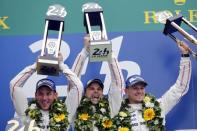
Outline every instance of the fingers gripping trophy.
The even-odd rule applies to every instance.
[[[156,13],[156,17],[157,21],[165,25],[163,32],[164,35],[168,36],[178,44],[180,45],[178,46],[183,46],[193,57],[197,58],[197,53],[195,53],[192,49],[187,46],[184,45],[182,40],[181,40],[173,34],[176,32],[179,32],[184,38],[185,39],[192,43],[192,44],[197,45],[197,39],[192,35],[187,32],[182,28],[181,27],[181,23],[185,23],[187,25],[196,32],[197,32],[197,28],[193,25],[186,19],[180,14],[173,16],[173,14],[171,12],[167,11],[161,11]]]
[[[87,35],[88,33],[90,37],[90,60],[91,62],[100,61],[105,61],[110,59],[111,57],[112,47],[110,39],[109,41],[108,39],[105,24],[103,14],[103,10],[101,6],[96,3],[87,3],[82,6],[82,11],[84,14],[84,25],[86,28]]]
[[[45,22],[45,26],[43,40],[41,51],[41,55],[38,57],[37,64],[37,73],[39,74],[46,75],[50,75],[55,76],[59,75],[59,67],[58,54],[60,50],[62,35],[63,30],[64,32],[64,19],[67,14],[67,13],[64,7],[58,4],[53,5],[49,6],[48,10],[46,14]],[[48,36],[50,32],[55,33],[53,32],[58,32],[57,38],[54,38],[54,34],[48,38]]]

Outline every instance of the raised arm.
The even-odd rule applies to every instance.
[[[180,62],[180,66],[179,73],[178,77],[174,85],[160,98],[161,106],[165,114],[167,114],[180,100],[182,96],[186,94],[189,88],[190,79],[191,75],[191,62],[189,57],[189,53],[187,49],[188,46],[184,43],[179,41],[178,46],[181,51],[182,55]]]
[[[79,104],[82,97],[83,87],[82,83],[75,73],[70,70],[61,60],[60,63],[60,69],[62,72],[66,77],[68,79],[69,85],[67,89],[67,96],[66,103],[69,114],[68,119],[71,124],[73,122],[76,111],[77,108]]]
[[[23,116],[25,116],[25,110],[27,109],[28,105],[27,97],[26,97],[25,93],[24,93],[22,88],[25,83],[36,70],[36,64],[32,64],[34,65],[29,66],[24,69],[16,76],[11,80],[10,85],[10,93],[13,103],[13,104],[18,115],[22,117]]]
[[[112,52],[112,57],[108,62],[109,67],[111,76],[111,82],[108,97],[109,102],[111,111],[111,115],[112,117],[116,115],[118,112],[121,104],[122,98],[122,93],[124,86],[124,81],[122,73],[120,68],[118,64],[118,61],[114,54]],[[81,76],[81,72],[83,68],[85,60],[86,60],[89,54],[90,39],[88,35],[84,37],[84,47],[77,57],[72,68],[72,69],[78,76],[79,77]]]
[[[89,37],[84,37],[84,42],[85,46],[77,56],[72,67],[72,71],[80,78],[81,78],[81,73],[84,66],[85,61],[88,57],[89,53]]]
[[[124,86],[124,80],[121,69],[120,69],[117,58],[115,57],[113,53],[112,54],[112,58],[108,62],[109,67],[111,76],[111,82],[109,91],[108,96],[109,96],[108,98],[111,111],[111,116],[114,117],[118,112],[121,105],[122,99],[122,94],[124,93],[122,93]]]

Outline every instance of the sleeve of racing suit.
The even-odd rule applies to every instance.
[[[67,107],[69,114],[68,119],[71,124],[74,120],[75,115],[76,111],[77,108],[79,104],[82,97],[83,87],[82,83],[75,73],[70,70],[67,66],[62,63],[64,62],[61,62],[60,65],[60,70],[62,70],[62,73],[67,77],[69,84],[68,88],[67,89],[67,97],[65,102],[66,102]]]
[[[18,115],[21,117],[25,116],[25,110],[27,109],[28,105],[27,97],[24,92],[23,89],[22,89],[25,83],[36,70],[36,64],[32,64],[34,65],[29,66],[24,69],[16,76],[11,80],[10,85],[10,93],[13,103],[13,104]]]
[[[120,69],[117,58],[115,57],[113,53],[112,54],[112,58],[108,62],[109,67],[111,76],[111,80],[108,96],[109,103],[111,111],[111,115],[112,119],[116,114],[118,114],[121,104],[122,100],[122,97],[124,85],[124,80],[121,69]]]
[[[81,52],[80,52],[76,58],[72,67],[72,71],[80,78],[81,78],[81,73],[84,66],[85,61],[87,58],[89,53],[87,52],[86,48],[83,48]]]
[[[164,111],[165,115],[180,101],[181,97],[187,93],[189,88],[190,79],[191,75],[191,62],[189,57],[182,57],[180,63],[180,68],[178,78],[176,81],[176,83],[162,96],[159,100],[161,104],[162,111]]]

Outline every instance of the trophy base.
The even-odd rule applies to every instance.
[[[40,56],[37,61],[37,66],[36,71],[37,69],[37,74],[45,75],[58,76],[59,74],[59,69],[60,71],[59,67],[59,63],[58,58],[52,58],[48,59],[50,58],[45,56]]]
[[[111,41],[93,41],[95,42],[91,42],[90,45],[90,62],[105,61],[107,61],[111,59],[112,55],[112,46]]]

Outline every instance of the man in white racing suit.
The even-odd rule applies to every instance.
[[[28,107],[28,101],[24,91],[23,92],[23,87],[26,82],[32,75],[36,70],[36,63],[32,64],[34,65],[28,66],[24,69],[16,76],[11,80],[10,85],[10,91],[12,100],[16,111],[18,116],[21,118],[24,123],[26,122],[28,118],[25,113]],[[64,104],[62,105],[66,105],[67,110],[68,114],[68,118],[69,124],[73,122],[77,107],[78,107],[80,100],[82,96],[83,86],[80,80],[75,73],[74,73],[63,63],[63,59],[61,53],[59,56],[60,65],[59,63],[60,70],[66,77],[69,81],[69,85],[67,89],[67,96]],[[35,98],[37,106],[41,111],[42,117],[42,123],[43,127],[41,129],[45,131],[48,131],[49,129],[48,125],[50,120],[49,119],[49,113],[51,108],[50,107],[53,102],[57,99],[57,93],[55,87],[55,85],[53,81],[49,79],[42,79],[38,81],[36,88],[35,94]],[[69,128],[65,129],[66,130]]]
[[[161,98],[157,99],[156,100],[154,96],[146,94],[145,89],[146,85],[147,87],[147,82],[139,75],[134,75],[129,77],[126,82],[126,86],[125,93],[126,93],[128,97],[122,104],[120,111],[116,120],[120,122],[124,122],[117,118],[121,117],[119,116],[124,116],[124,117],[128,115],[121,115],[128,111],[130,122],[129,128],[133,131],[161,131],[165,130],[165,116],[179,101],[184,94],[186,94],[189,88],[190,79],[191,75],[191,64],[189,56],[188,46],[183,42],[182,41],[178,41],[178,46],[182,54],[181,57],[182,55],[180,62],[180,68],[178,77],[174,85],[170,87],[170,88]],[[122,128],[124,127],[120,124],[118,128]],[[125,122],[124,125],[126,125]]]
[[[83,104],[88,98],[89,102],[89,106],[93,108],[93,109],[88,110],[95,115],[95,114],[100,115],[102,119],[104,115],[110,119],[115,116],[118,112],[121,104],[122,97],[122,93],[124,86],[124,82],[123,78],[122,73],[118,64],[117,58],[115,57],[113,53],[112,52],[112,57],[108,62],[109,67],[111,75],[111,82],[108,94],[108,98],[104,99],[103,90],[104,86],[102,81],[98,78],[94,79],[88,81],[85,87],[84,97],[82,98],[81,103],[77,111],[77,115],[78,115],[76,119],[75,126],[79,127],[74,129],[77,130],[86,130],[85,126],[83,129],[84,125],[80,125],[81,121],[79,119],[81,114],[84,113],[89,114],[86,112],[79,112],[81,111],[79,110],[84,111],[85,106],[83,106]],[[76,59],[72,68],[73,71],[77,74],[80,79],[81,75],[81,72],[83,68],[85,60],[88,58],[89,54],[90,39],[88,35],[84,37],[84,42],[85,46],[82,50],[78,55]],[[103,126],[102,128],[102,123],[98,123],[103,120],[101,120],[91,119],[95,116],[91,115],[93,116],[87,117],[93,121],[89,123],[91,124],[93,123],[88,130],[104,130]],[[103,112],[98,111],[100,107],[96,105],[102,105],[101,101],[105,101],[109,105],[104,108],[102,108]],[[95,106],[98,109],[94,109]],[[107,114],[106,113],[105,115],[106,111],[108,111]]]

